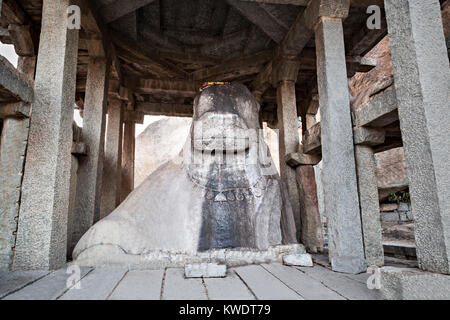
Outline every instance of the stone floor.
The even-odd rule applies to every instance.
[[[45,271],[35,271],[4,273],[0,273],[0,299],[13,300],[51,300],[55,299],[70,300],[102,300],[127,299],[156,300],[160,299],[171,300],[255,300],[365,300],[382,299],[379,290],[368,290],[366,283],[369,274],[350,275],[333,272],[326,267],[326,261],[315,258],[316,264],[313,268],[289,267],[278,264],[255,265],[228,269],[228,277],[217,279],[184,279],[184,270],[180,269],[152,270],[129,270],[125,268],[82,268],[80,275],[81,281],[77,283],[81,288],[77,289],[76,275],[66,268],[51,272]]]

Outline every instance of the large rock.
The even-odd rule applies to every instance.
[[[388,198],[390,193],[404,190],[408,188],[408,181],[404,151],[402,147],[400,147],[375,154],[375,161],[377,168],[377,175],[379,195],[380,201],[384,201]]]
[[[170,117],[166,117],[162,119],[150,124],[136,139],[135,172],[135,186],[137,187],[152,173],[169,160],[175,158],[182,149],[189,134],[189,130],[192,123],[192,118]]]
[[[114,254],[125,254],[129,256],[143,255],[160,250],[180,253],[195,254],[213,249],[228,248],[247,248],[266,250],[273,246],[295,242],[295,226],[287,222],[293,221],[292,210],[284,204],[278,174],[271,163],[271,157],[261,136],[247,134],[259,129],[258,115],[259,106],[247,88],[239,84],[209,87],[196,97],[194,104],[194,121],[188,138],[180,156],[162,166],[148,177],[115,211],[95,225],[85,234],[75,248],[73,258],[89,256],[92,265],[108,263],[115,260]]]

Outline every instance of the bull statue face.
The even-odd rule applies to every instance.
[[[255,230],[256,212],[256,207],[277,173],[265,143],[260,137],[259,116],[259,105],[253,96],[245,86],[240,84],[210,86],[197,95],[194,104],[194,112],[193,123],[190,136],[184,150],[188,155],[184,163],[189,177],[196,186],[204,189],[205,197],[202,212],[203,220],[199,244],[199,250],[206,250],[212,248],[245,247],[258,247]]]

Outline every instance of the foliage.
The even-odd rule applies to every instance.
[[[402,202],[410,204],[411,203],[409,191],[399,191],[401,192],[391,193],[389,195],[388,201],[391,203],[398,203]]]

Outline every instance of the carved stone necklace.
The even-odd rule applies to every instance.
[[[258,198],[262,196],[272,182],[271,176],[259,176],[254,184],[250,185],[244,170],[238,170],[238,173],[231,174],[228,172],[223,173],[222,165],[219,164],[217,170],[208,173],[208,175],[202,175],[200,170],[195,170],[189,166],[186,167],[187,174],[192,183],[205,191],[205,198],[210,201],[219,202],[225,202],[242,201],[256,197]],[[217,180],[217,186],[215,183]]]

